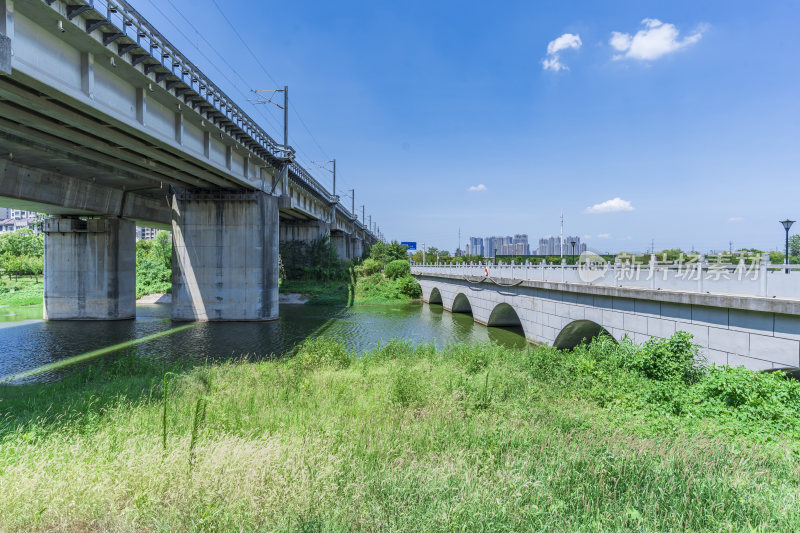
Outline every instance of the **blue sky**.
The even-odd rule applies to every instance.
[[[290,118],[290,137],[302,163],[337,158],[337,193],[355,187],[357,207],[363,203],[389,239],[412,240],[452,250],[468,237],[528,233],[531,240],[559,232],[559,213],[564,210],[566,234],[588,236],[588,246],[600,250],[645,250],[654,238],[656,248],[728,249],[728,245],[773,249],[783,243],[780,218],[800,219],[800,6],[794,1],[534,2],[285,2],[217,0],[236,29],[260,59],[267,73],[256,64],[211,0],[132,0],[134,6],[279,140],[281,111],[247,102],[247,91],[289,84],[291,99],[308,131],[294,114]],[[311,168],[322,181],[330,181],[326,171]]]

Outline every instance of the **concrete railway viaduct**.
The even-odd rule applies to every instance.
[[[52,214],[45,224],[45,277],[44,316],[49,319],[122,319],[135,317],[135,224],[172,230],[173,240],[173,318],[177,320],[269,320],[277,317],[278,244],[281,239],[312,239],[327,233],[342,257],[356,257],[379,237],[295,161],[293,147],[278,143],[124,0],[0,0],[0,205]]]

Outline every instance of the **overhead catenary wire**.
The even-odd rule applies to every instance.
[[[257,113],[277,131],[283,130],[282,119],[276,119],[271,108],[265,113],[263,108],[268,106],[256,105],[232,78],[200,48],[196,39],[192,39],[184,31],[162,8],[164,4],[160,4],[154,0],[148,0],[152,6],[185,40],[228,84],[244,100],[256,108]],[[171,0],[166,0],[172,8],[195,34],[221,61],[246,88],[248,93],[252,92],[250,84],[239,71],[230,66],[228,61]],[[270,81],[277,86],[279,85],[275,79],[269,72],[229,19],[216,0],[212,0],[215,6],[231,29]],[[296,143],[291,142],[297,136],[289,135],[290,143],[296,151],[296,158],[304,167],[313,166],[314,159],[310,156]],[[300,114],[295,105],[290,108],[311,139],[326,159],[330,159]],[[346,186],[352,185],[349,180],[343,180],[337,174],[337,181]]]
[[[240,89],[238,85],[229,78],[218,65],[213,62],[182,30],[167,14],[163,12],[154,0],[148,0],[153,6],[195,49],[214,69],[218,71],[234,90],[247,100],[247,95]],[[227,61],[222,55],[204,36],[197,28],[174,4],[171,0],[167,0],[170,5],[186,23],[203,41],[216,55],[241,81],[247,87],[248,83],[237,70],[231,68]],[[282,128],[279,120],[270,115],[265,114],[259,106],[254,106],[262,117],[279,132]]]
[[[252,49],[238,31],[227,16],[216,0],[211,0],[223,18],[245,48],[252,57],[256,63],[272,82],[277,86],[280,86],[275,79],[269,72]],[[297,109],[296,105],[292,104],[289,111],[294,114],[299,120],[301,124],[317,147],[326,159],[330,159],[327,153],[322,147],[305,122]]]

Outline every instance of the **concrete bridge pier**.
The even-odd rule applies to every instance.
[[[351,246],[351,252],[352,254],[351,259],[358,259],[362,257],[363,253],[363,239],[357,236],[350,236]]]
[[[318,220],[311,220],[309,221],[281,221],[280,226],[280,241],[290,241],[294,240],[310,242],[321,237],[326,234],[330,234],[330,224],[324,221]]]
[[[335,231],[331,233],[331,241],[337,252],[339,259],[344,260],[352,259],[352,244],[349,235],[340,231]]]
[[[179,321],[253,321],[278,319],[278,222],[279,212],[277,198],[262,192],[246,191],[193,192],[183,190],[175,192],[172,197],[173,268],[172,282],[173,286],[172,319]]]
[[[55,217],[46,220],[44,225],[45,241],[44,268],[44,302],[43,315],[45,320],[115,320],[135,318],[135,223],[131,220],[115,217],[100,217],[83,220],[76,217]]]

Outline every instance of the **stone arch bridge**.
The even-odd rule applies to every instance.
[[[708,363],[724,364],[759,369],[797,367],[800,362],[800,289],[800,271],[792,271],[790,277],[779,267],[762,264],[738,285],[717,283],[718,280],[677,279],[681,274],[671,267],[651,265],[654,276],[637,286],[635,280],[619,280],[607,275],[591,282],[582,282],[576,268],[564,266],[413,266],[412,271],[422,288],[422,298],[426,303],[437,304],[454,313],[470,313],[479,324],[502,327],[519,326],[530,342],[569,348],[604,331],[619,342],[626,336],[638,344],[653,337],[668,338],[678,330],[691,333]],[[700,278],[707,276],[709,271],[700,268]],[[735,276],[733,265],[729,274]]]

